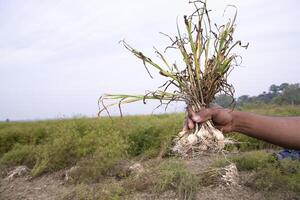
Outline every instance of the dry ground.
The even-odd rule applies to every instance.
[[[63,172],[58,172],[56,173],[43,175],[32,180],[29,175],[18,177],[10,181],[6,180],[3,178],[0,179],[0,199],[7,200],[55,200],[64,199],[68,196],[68,199],[78,199],[78,197],[67,195],[71,193],[76,186],[73,184],[65,183],[62,176]],[[251,174],[243,172],[244,173],[240,173],[240,185],[227,187],[223,185],[206,187],[202,187],[196,194],[196,199],[203,200],[241,200],[245,199],[258,200],[270,199],[281,200],[295,200],[300,199],[296,194],[287,192],[277,191],[270,193],[258,191],[246,185],[248,178]],[[196,158],[184,161],[189,169],[197,173],[201,173],[221,156],[213,156],[203,156],[200,158]],[[125,196],[124,199],[150,199],[148,200],[156,199],[163,200],[172,199],[176,199],[176,193],[170,190],[158,195],[147,191],[141,192],[135,192]],[[79,199],[85,199],[92,198],[83,195]],[[114,178],[111,181],[116,182],[121,181]],[[92,189],[95,185],[88,186]]]

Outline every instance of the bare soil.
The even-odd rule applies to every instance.
[[[18,177],[12,180],[7,180],[3,178],[0,178],[0,200],[58,200],[74,189],[75,185],[65,183],[62,176],[63,172],[56,172],[58,173],[48,174],[33,179],[28,176]],[[206,187],[202,187],[196,196],[196,200],[245,200],[262,200],[266,199],[283,200],[300,200],[295,194],[279,191],[272,192],[270,193],[259,191],[247,186],[246,182],[251,174],[247,173],[240,173],[240,184],[235,186],[225,186],[223,185]],[[196,173],[201,173],[222,155],[208,156],[203,155],[199,158],[190,159],[185,161],[188,167]],[[139,200],[141,199],[150,200],[154,199],[163,200],[176,199],[176,193],[172,191],[167,191],[159,196],[158,195],[145,192],[136,192],[125,198],[128,199]]]
[[[0,181],[0,199],[7,200],[37,200],[35,199],[51,200],[60,199],[60,196],[69,188],[63,185],[63,181],[58,178],[55,174],[50,174],[46,175],[36,178],[32,179],[28,176],[22,177],[18,177],[10,181],[2,178]]]

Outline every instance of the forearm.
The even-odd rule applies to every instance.
[[[233,131],[240,132],[252,137],[253,137],[284,147],[295,149],[300,149],[300,117],[271,117],[263,116],[252,114],[236,111],[234,111],[232,115],[233,115],[233,123],[232,127]]]

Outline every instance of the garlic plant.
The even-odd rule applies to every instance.
[[[248,45],[242,46],[241,41],[235,41],[233,37],[237,12],[234,15],[227,23],[220,26],[212,23],[209,14],[212,11],[208,10],[206,2],[198,0],[188,2],[195,7],[195,11],[189,16],[184,16],[184,25],[185,33],[182,34],[177,22],[177,36],[173,37],[163,33],[167,37],[170,39],[171,44],[167,46],[164,53],[168,50],[175,50],[179,51],[184,62],[184,66],[179,66],[175,63],[171,64],[165,57],[164,54],[155,49],[155,52],[161,60],[163,65],[158,64],[141,52],[131,46],[126,41],[121,41],[127,50],[142,61],[148,73],[152,77],[148,69],[148,65],[154,67],[160,74],[168,79],[159,89],[147,93],[143,95],[119,95],[106,94],[99,98],[99,105],[102,106],[99,112],[107,111],[110,106],[118,105],[121,113],[121,105],[138,101],[155,100],[159,100],[162,105],[167,105],[172,102],[177,101],[182,101],[186,103],[187,107],[191,107],[193,111],[197,112],[206,107],[214,100],[216,94],[223,93],[233,96],[234,88],[226,81],[233,67],[238,65],[237,59],[239,56],[232,52],[236,46],[247,48]],[[201,124],[197,124],[195,130],[188,132],[180,132],[175,140],[175,143],[172,150],[179,155],[186,156],[196,152],[214,152],[222,150],[228,141],[224,137],[221,131],[215,128],[211,120]],[[116,100],[117,102],[106,104],[106,100]],[[175,91],[171,88],[176,88]]]

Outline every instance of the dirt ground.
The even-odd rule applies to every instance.
[[[27,175],[10,180],[2,178],[0,180],[0,200],[57,200],[62,199],[64,195],[71,191],[74,187],[74,185],[65,183],[62,177],[62,172],[58,172],[53,174],[49,174],[32,179]],[[294,196],[296,195],[277,191],[270,193],[265,193],[258,191],[246,186],[245,183],[250,174],[240,173],[240,181],[239,185],[227,187],[229,186],[220,185],[213,187],[203,187],[197,192],[196,199],[201,200],[248,200],[262,200],[266,199],[283,200],[300,200],[300,197]],[[202,159],[196,158],[185,161],[189,168],[197,173],[201,173],[205,169],[218,157],[202,156]],[[137,192],[130,195],[126,199],[140,200],[144,199],[149,200],[155,199],[162,200],[176,199],[176,194],[172,191],[168,191],[158,196],[153,194]]]
[[[68,186],[63,186],[63,181],[59,179],[56,175],[47,175],[33,179],[29,179],[31,178],[27,176],[25,177],[18,177],[12,180],[13,181],[6,180],[2,178],[0,182],[0,199],[14,200],[34,200],[38,199],[49,200],[53,200],[60,199],[64,192],[68,190]]]

